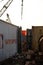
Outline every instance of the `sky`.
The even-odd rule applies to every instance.
[[[23,8],[23,12],[22,21],[21,18],[21,2],[22,4],[21,0],[13,0],[13,1],[8,8],[0,18],[1,19],[6,21],[7,18],[6,14],[8,13],[10,17],[11,21],[11,23],[18,26],[22,26],[22,29],[25,30],[28,28],[29,29],[31,29],[33,25],[34,26],[43,26],[43,0],[24,0],[23,5],[24,5]],[[1,10],[3,6],[8,0],[4,0],[2,1],[0,0],[0,10]]]

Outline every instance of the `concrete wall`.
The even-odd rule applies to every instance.
[[[7,23],[1,20],[0,21],[0,34],[3,34],[3,41],[2,45],[3,43],[3,48],[0,49],[0,61],[4,60],[5,59],[10,57],[11,56],[12,56],[17,52],[17,30],[18,27]],[[9,40],[7,39],[15,39],[16,41],[16,42],[13,42],[13,44],[6,44],[5,40]]]

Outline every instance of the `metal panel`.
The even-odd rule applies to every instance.
[[[33,50],[37,50],[35,49],[39,50],[39,41],[38,43],[39,38],[43,35],[43,26],[33,26],[32,29],[32,46]]]
[[[0,61],[10,57],[11,56],[12,56],[17,52],[17,30],[18,27],[17,26],[13,26],[4,22],[0,21],[0,34],[3,34],[3,47],[4,48],[0,49]],[[16,42],[15,42],[12,44],[7,44],[6,45],[5,40],[9,40],[7,39],[15,39],[16,41]]]

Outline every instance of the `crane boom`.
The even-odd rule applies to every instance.
[[[8,7],[9,7],[13,0],[8,0],[8,1],[3,7],[0,11],[0,17],[1,17]]]

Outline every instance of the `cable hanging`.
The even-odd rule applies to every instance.
[[[22,20],[23,10],[23,0],[22,0],[21,9],[21,18]]]

